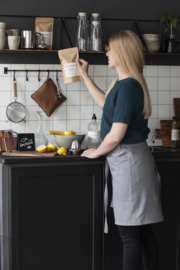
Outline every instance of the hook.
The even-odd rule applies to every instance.
[[[15,68],[14,70],[13,77],[13,81],[16,81],[15,74]]]
[[[28,70],[26,70],[26,81],[28,81]]]
[[[40,76],[40,69],[38,69],[38,81],[40,82],[41,81]]]
[[[56,70],[56,80],[58,83],[58,70]]]
[[[48,80],[50,72],[48,68],[47,73],[48,71],[47,78]]]

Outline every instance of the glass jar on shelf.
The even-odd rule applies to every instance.
[[[88,29],[89,25],[87,16],[85,12],[79,12],[77,17],[78,19],[78,28],[76,38],[76,46],[77,46],[79,50],[88,51],[89,49],[89,36]]]

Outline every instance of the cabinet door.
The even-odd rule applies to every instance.
[[[30,168],[16,168],[11,170],[12,178],[11,177],[12,191],[12,260],[13,270],[47,270],[52,269],[73,270],[100,270],[102,267],[102,248],[103,226],[103,165],[77,166],[63,166],[55,167],[51,166]]]
[[[153,230],[158,244],[159,250],[159,265],[158,270],[180,270],[180,254],[179,250],[180,236],[179,230],[180,230],[180,188],[180,184],[179,163],[158,163],[157,165],[162,179],[161,184],[161,197],[163,213],[164,217],[164,221],[162,222],[152,224]],[[117,227],[114,223],[114,218],[113,209],[109,208],[108,214],[109,234],[105,235],[105,270],[122,270],[122,261],[123,247],[122,242],[119,235]],[[110,194],[112,193],[110,184],[108,179]],[[143,264],[142,262],[140,270],[144,270]]]

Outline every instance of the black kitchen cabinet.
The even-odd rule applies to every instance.
[[[2,165],[2,174],[1,182],[4,189],[4,199],[8,198],[8,201],[3,203],[8,205],[9,219],[8,224],[12,224],[8,236],[12,253],[9,254],[9,260],[12,262],[12,270],[39,270],[60,269],[68,270],[72,269],[85,270],[98,270],[102,269],[103,224],[103,183],[104,161],[96,162],[92,161],[86,162],[66,162],[38,164],[34,163],[14,165]],[[8,264],[4,256],[4,262],[1,270],[7,270],[11,269],[11,265]]]
[[[158,270],[180,270],[180,254],[179,250],[180,244],[180,201],[179,197],[180,193],[180,162],[170,161],[166,162],[162,160],[159,163],[156,159],[156,163],[161,176],[161,197],[163,213],[164,217],[164,221],[162,222],[152,224],[153,230],[158,244],[159,252],[159,266]],[[105,238],[105,270],[122,270],[122,255],[123,249],[122,242],[119,235],[117,226],[114,223],[114,218],[113,209],[109,207],[108,212],[109,230],[109,234]],[[145,270],[142,262],[140,270]],[[109,178],[108,181],[109,184]]]
[[[95,160],[79,157],[67,157],[41,158],[28,158],[8,157],[0,159],[0,217],[1,251],[0,270],[44,270],[48,269],[77,270],[122,270],[123,247],[117,227],[114,223],[114,217],[113,210],[110,206],[112,191],[110,174],[108,180],[109,201],[108,214],[108,234],[104,234],[104,207],[103,203],[104,187],[104,175],[105,157],[103,156]],[[179,250],[180,240],[180,159],[177,155],[173,158],[174,153],[170,154],[163,153],[158,159],[154,153],[157,166],[162,178],[161,195],[164,221],[152,225],[159,249],[159,270],[180,270],[180,254]],[[140,270],[145,270],[142,264]]]

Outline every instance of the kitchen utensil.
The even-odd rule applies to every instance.
[[[44,43],[43,39],[43,35],[41,33],[37,32],[33,33],[36,35],[37,39],[37,48],[40,49],[45,49],[47,46],[48,45]]]
[[[0,29],[5,29],[6,27],[6,23],[4,22],[0,22]]]
[[[57,93],[56,98],[57,100],[61,100],[62,97],[61,96],[59,84],[58,77],[58,72],[56,72],[56,79],[57,89]]]
[[[179,120],[180,118],[180,98],[173,98],[174,108],[174,112],[176,117],[177,116]]]
[[[76,135],[70,135],[66,136],[62,135],[58,135],[52,134],[53,136],[53,138],[55,142],[58,147],[62,147],[64,146],[69,150],[71,147],[73,141],[76,140],[78,141],[80,145],[81,145],[86,135],[87,134],[81,133],[76,133]]]
[[[81,146],[78,140],[74,140],[72,143],[70,150],[70,152],[73,152],[71,153],[76,155],[80,153],[79,152],[81,151]]]
[[[6,41],[6,36],[0,36],[0,49],[4,49]]]
[[[17,142],[17,137],[12,137],[13,133],[17,133],[15,132],[10,130],[4,131],[6,130],[2,130],[1,132],[0,130],[0,151],[16,150]]]
[[[10,103],[7,108],[6,111],[7,119],[8,117],[9,121],[16,123],[23,121],[25,122],[26,113],[26,109],[24,105],[18,102],[17,101],[17,88],[16,81],[14,81],[13,84],[13,88],[14,98],[15,102]]]
[[[20,42],[20,36],[9,36],[7,37],[8,41],[8,45],[10,50],[14,50],[18,49]]]
[[[35,49],[35,41],[36,37],[34,31],[28,30],[24,30],[22,31],[21,32],[21,48],[24,49]]]
[[[28,156],[26,157],[30,156],[45,157],[54,157],[56,155],[56,151],[52,152],[48,152],[40,153],[37,151],[20,151],[15,150],[11,151],[8,151],[1,154],[4,156]]]
[[[10,36],[19,36],[19,29],[10,29],[6,30],[6,31],[9,37]]]

